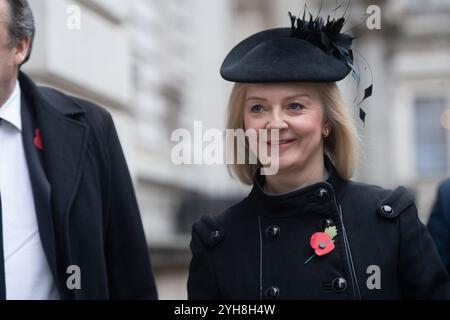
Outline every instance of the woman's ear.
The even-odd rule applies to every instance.
[[[324,137],[324,138],[328,138],[331,133],[332,128],[331,125],[328,120],[325,120],[322,131],[322,133]]]
[[[324,127],[323,132],[323,134],[324,138],[328,138],[328,137],[330,133],[330,131],[329,127]]]

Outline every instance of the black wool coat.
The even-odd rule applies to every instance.
[[[110,114],[101,108],[87,101],[68,96],[53,89],[37,86],[22,72],[19,77],[22,94],[21,110],[23,125],[22,134],[33,193],[40,235],[44,251],[61,299],[73,300],[100,299],[156,299],[157,295],[146,241],[139,211],[131,179],[118,137]],[[74,278],[77,268],[81,277]]]
[[[374,186],[341,179],[330,161],[326,158],[326,165],[330,173],[329,180],[283,195],[268,195],[263,191],[264,177],[256,176],[253,189],[248,197],[219,216],[206,216],[194,224],[191,243],[192,257],[188,282],[188,299],[264,300],[269,299],[296,300],[329,299],[450,299],[450,281],[427,230],[419,220],[413,197],[403,186],[393,191]],[[309,262],[304,264],[316,252],[309,243],[313,234],[324,231],[329,226],[336,227],[337,234],[334,239],[334,250],[324,256],[314,256]]]

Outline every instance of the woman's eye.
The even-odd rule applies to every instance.
[[[264,110],[263,106],[259,105],[254,105],[256,106],[251,107],[251,112],[254,113],[258,113],[263,111]]]
[[[289,104],[288,108],[295,111],[301,110],[305,108],[304,105],[297,103],[291,103],[293,104]]]

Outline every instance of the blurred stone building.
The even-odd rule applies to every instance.
[[[113,115],[135,184],[161,299],[185,298],[191,222],[199,215],[221,211],[230,204],[230,200],[241,195],[244,190],[231,180],[224,166],[174,166],[171,160],[171,134],[176,127],[192,130],[195,120],[202,120],[204,129],[223,128],[228,86],[218,76],[220,61],[226,49],[224,41],[231,29],[231,12],[229,0],[207,1],[90,0],[30,0],[36,20],[37,32],[32,60],[23,68],[35,81],[96,102],[108,109]]]
[[[204,128],[224,129],[226,104],[231,86],[219,77],[219,67],[225,55],[239,40],[261,29],[289,25],[287,12],[299,13],[303,1],[291,0],[62,0],[29,0],[35,13],[37,32],[32,60],[24,67],[34,80],[100,103],[113,114],[135,184],[161,299],[185,299],[189,256],[189,246],[191,222],[204,214],[217,213],[243,197],[247,190],[231,179],[223,165],[197,165],[175,166],[171,160],[171,135],[174,129],[185,128],[193,132],[194,121],[201,120]],[[364,23],[355,29],[364,35],[354,43],[371,66],[374,84],[374,96],[362,106],[368,114],[365,126],[355,117],[362,137],[362,160],[356,179],[389,187],[403,183],[416,193],[421,214],[426,222],[437,183],[450,173],[450,115],[444,111],[450,109],[450,0],[406,1],[384,0],[352,4],[354,19],[350,25],[357,24],[369,4],[381,6],[382,21],[381,30],[364,30]],[[351,80],[344,80],[341,85],[351,109],[357,92]],[[311,4],[312,14],[319,9]]]

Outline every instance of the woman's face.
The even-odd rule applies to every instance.
[[[289,84],[253,84],[248,87],[245,100],[244,115],[245,130],[252,129],[257,130],[268,129],[268,148],[279,148],[279,171],[304,168],[311,161],[320,160],[323,154],[324,111],[317,87],[313,84],[287,83]],[[271,133],[273,129],[279,129],[279,141],[270,141]]]

